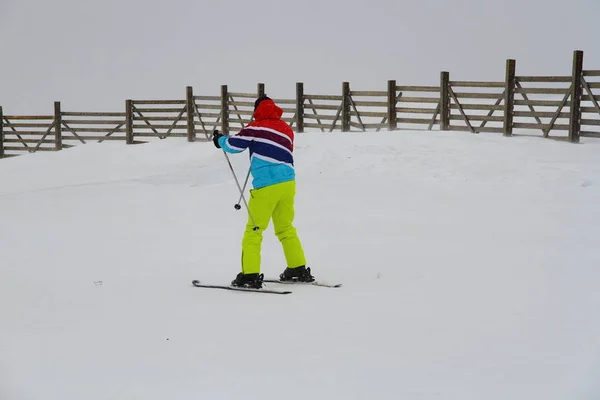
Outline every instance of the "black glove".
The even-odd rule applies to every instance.
[[[221,148],[218,142],[219,138],[225,135],[220,134],[218,130],[214,130],[213,135],[213,142],[214,144],[217,148]]]

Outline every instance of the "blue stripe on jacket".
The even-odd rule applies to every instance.
[[[294,161],[293,156],[289,151],[271,143],[260,141],[256,141],[251,137],[228,137],[224,136],[219,138],[219,144],[223,150],[228,153],[239,153],[249,148],[250,156],[250,172],[253,178],[252,184],[255,189],[280,183],[293,180],[295,179]]]

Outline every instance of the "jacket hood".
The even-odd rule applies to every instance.
[[[260,102],[258,106],[254,112],[254,119],[258,121],[266,119],[280,119],[284,111],[279,107],[271,99],[267,99]]]

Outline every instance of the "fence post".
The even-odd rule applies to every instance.
[[[194,142],[196,137],[195,132],[194,116],[195,112],[193,92],[193,88],[190,86],[186,86],[186,100],[187,122],[187,142]]]
[[[574,51],[573,60],[571,95],[571,102],[569,128],[569,141],[573,143],[578,143],[580,139],[581,115],[581,111],[580,104],[581,106],[582,84],[583,60],[583,51]]]
[[[229,133],[229,118],[228,95],[228,89],[227,85],[222,85],[221,88],[221,133],[225,135]]]
[[[341,114],[342,122],[342,132],[350,132],[350,87],[349,82],[343,82],[342,93],[342,116]]]
[[[506,61],[505,89],[504,96],[504,113],[503,132],[504,136],[512,136],[513,125],[514,109],[515,80],[516,68],[516,62],[513,58]]]
[[[387,115],[388,122],[388,128],[391,132],[397,129],[397,121],[396,100],[397,86],[395,80],[388,80],[388,117]]]
[[[126,100],[126,110],[125,114],[126,124],[126,144],[133,144],[134,140],[133,125],[133,107],[132,100],[128,99],[130,100]]]
[[[258,83],[257,88],[257,97],[260,97],[265,95],[265,87],[264,83]],[[251,121],[255,120],[254,119],[254,112],[251,117]]]
[[[62,122],[61,105],[58,101],[54,103],[54,119],[55,141],[55,151],[58,151],[62,150]]]
[[[440,78],[440,130],[445,131],[449,130],[450,120],[450,106],[449,83],[450,81],[449,72],[442,71]]]
[[[4,141],[3,122],[3,110],[1,105],[0,108],[0,159],[4,158]]]
[[[296,130],[299,134],[304,132],[304,88],[302,82],[297,82],[296,85]]]

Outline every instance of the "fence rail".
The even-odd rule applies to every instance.
[[[583,70],[583,51],[574,51],[571,76],[517,76],[515,60],[507,60],[504,81],[475,81],[451,80],[449,72],[441,72],[439,86],[400,85],[394,80],[387,81],[387,86],[378,90],[354,90],[347,81],[342,83],[341,93],[331,95],[306,93],[303,82],[296,83],[296,98],[274,98],[283,112],[282,118],[298,132],[313,129],[324,132],[382,130],[433,130],[501,133],[506,136],[519,135],[538,135],[548,138],[560,138],[577,143],[580,137],[600,137],[600,70]],[[220,95],[194,95],[192,87],[187,87],[185,99],[157,100],[147,99],[125,100],[125,111],[105,112],[62,112],[60,102],[55,102],[53,114],[36,116],[6,115],[0,106],[0,158],[38,151],[54,151],[93,141],[102,142],[107,140],[120,141],[131,144],[172,137],[185,137],[188,141],[209,140],[215,128],[227,133],[242,129],[253,121],[254,100],[265,92],[265,85],[259,82],[255,94],[230,91],[226,84],[222,86]]]

